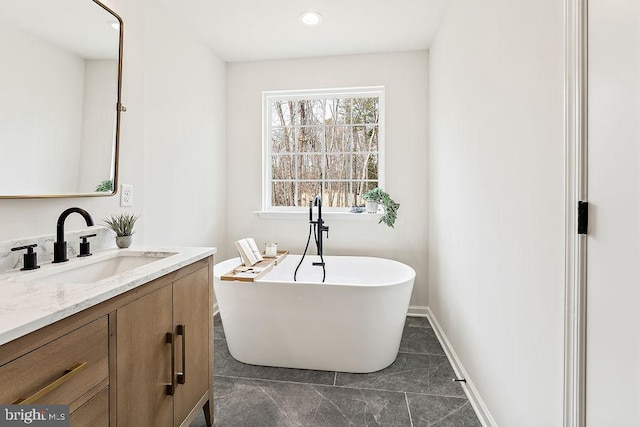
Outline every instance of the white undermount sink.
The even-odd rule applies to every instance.
[[[119,251],[105,256],[81,258],[62,264],[43,267],[41,271],[26,274],[16,279],[18,281],[33,282],[38,281],[56,283],[92,283],[109,278],[158,261],[174,254],[174,252]]]

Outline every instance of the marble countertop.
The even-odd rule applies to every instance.
[[[46,263],[42,264],[40,269],[27,272],[18,270],[12,270],[0,275],[0,345],[1,345],[114,297],[185,266],[216,253],[216,249],[208,247],[159,247],[135,246],[128,249],[110,249],[94,253],[92,257],[80,258],[70,258],[68,262],[58,264]],[[65,283],[47,278],[50,274],[69,271],[75,268],[123,255],[156,258],[154,261],[92,283]]]

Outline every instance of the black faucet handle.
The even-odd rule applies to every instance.
[[[30,255],[30,253],[33,253],[33,248],[37,247],[39,245],[35,244],[29,244],[31,245],[27,245],[11,248],[11,251],[15,251],[22,250],[26,249]]]
[[[11,248],[11,251],[25,250],[26,248],[27,252],[23,256],[23,262],[24,266],[20,270],[32,270],[40,268],[37,262],[37,253],[34,252],[34,248],[38,246],[37,244],[32,244]]]
[[[78,257],[82,257],[91,256],[92,254],[90,250],[90,242],[87,241],[88,238],[94,237],[98,234],[93,233],[95,234],[91,234],[79,236],[82,241],[80,244],[80,252],[78,256]]]

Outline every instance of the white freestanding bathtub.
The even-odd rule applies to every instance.
[[[293,281],[294,271],[300,260],[301,255],[290,255],[257,282],[221,281],[220,276],[232,270],[240,264],[239,257],[216,264],[214,271],[214,289],[230,353],[236,360],[249,364],[293,368],[361,373],[378,371],[390,365],[397,356],[416,272],[411,267],[396,261],[378,258],[345,256],[325,256],[326,280],[322,283],[322,267],[312,266],[312,261],[319,261],[319,257],[307,255],[297,274],[297,282]]]

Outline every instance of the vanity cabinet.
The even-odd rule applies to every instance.
[[[21,400],[26,404],[69,404],[71,427],[124,426],[187,426],[200,410],[204,410],[207,423],[212,426],[213,380],[213,256],[200,260],[66,318],[0,346],[0,404],[12,404]]]
[[[208,272],[206,268],[202,268],[117,310],[117,347],[118,425],[180,426],[194,409],[198,410],[208,401],[209,339],[209,297]]]

